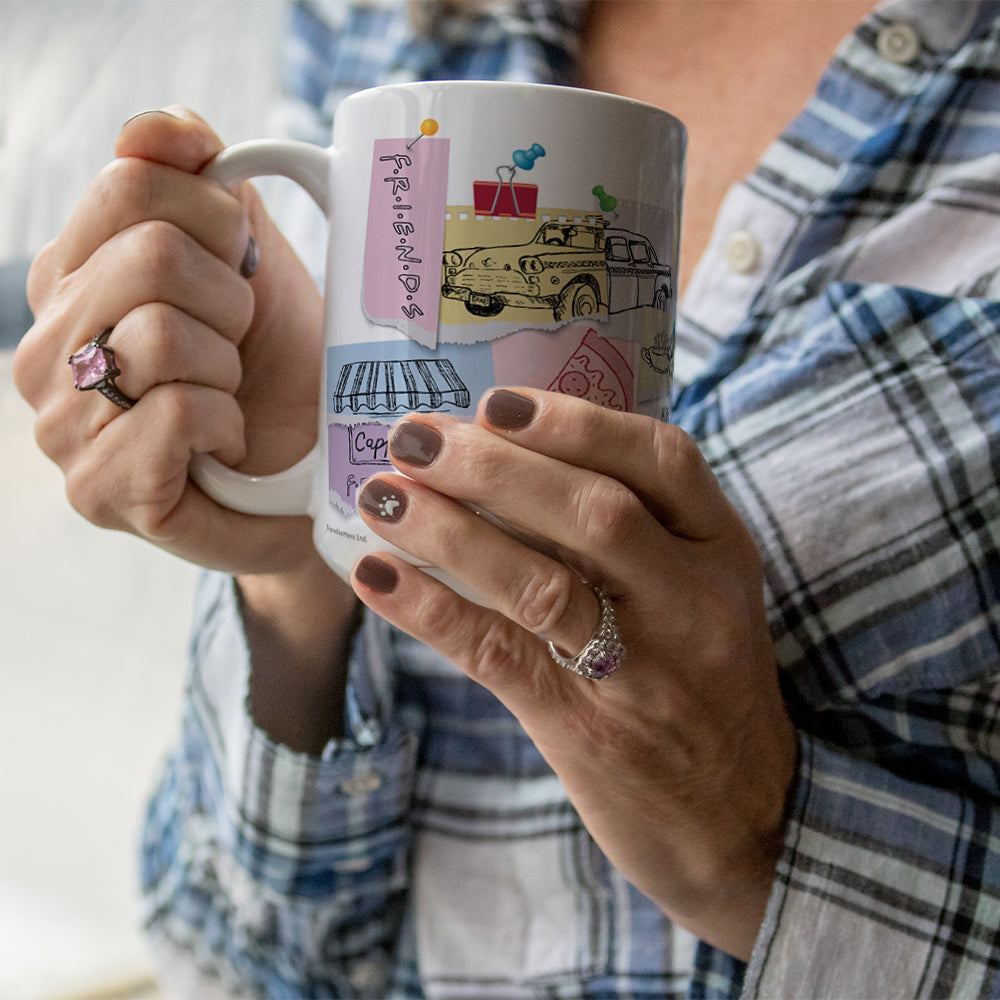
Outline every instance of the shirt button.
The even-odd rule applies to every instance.
[[[362,960],[355,965],[348,977],[352,987],[360,992],[370,992],[384,986],[385,977],[382,964],[376,961],[368,961]]]
[[[744,230],[738,230],[729,237],[725,249],[725,257],[728,264],[733,271],[742,274],[749,274],[756,270],[760,263],[761,255],[761,248],[759,242],[748,232]]]
[[[366,772],[346,780],[340,784],[339,788],[342,793],[351,797],[357,797],[368,794],[377,790],[382,786],[382,778],[376,772]]]
[[[877,35],[876,44],[877,50],[882,57],[898,65],[906,65],[914,61],[920,53],[921,47],[920,37],[912,26],[903,22],[895,22],[882,27]]]

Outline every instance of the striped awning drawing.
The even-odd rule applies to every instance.
[[[364,361],[352,362],[342,366],[332,400],[334,412],[339,413],[349,409],[352,413],[392,413],[423,409],[438,409],[445,405],[468,409],[471,395],[448,358],[435,359]]]

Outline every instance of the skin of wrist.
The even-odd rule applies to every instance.
[[[248,708],[256,724],[274,740],[301,754],[319,754],[330,739],[344,735],[343,719],[350,647],[361,620],[361,608],[352,591],[317,558],[301,568],[280,573],[237,577],[236,582],[250,654]]]
[[[665,912],[700,938],[744,961],[749,960],[763,921],[772,890],[775,871],[783,850],[787,826],[792,813],[798,770],[798,743],[793,724],[788,720],[783,739],[775,743],[784,749],[783,758],[769,773],[776,777],[767,795],[761,795],[759,811],[751,810],[752,820],[738,823],[731,830],[732,818],[723,810],[709,825],[720,832],[718,839],[710,840],[701,833],[692,833],[686,840],[688,851],[681,865],[691,875],[690,909],[683,911],[675,905],[662,906]]]

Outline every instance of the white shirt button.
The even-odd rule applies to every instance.
[[[758,241],[746,230],[738,230],[730,235],[725,247],[725,258],[730,268],[740,274],[751,274],[759,267],[761,256],[761,247]]]
[[[350,972],[348,977],[353,988],[361,992],[370,992],[384,985],[385,976],[382,964],[375,961],[362,961],[358,962]]]
[[[921,40],[915,29],[909,24],[902,22],[893,22],[880,29],[877,36],[876,43],[877,50],[882,57],[898,65],[906,65],[914,61],[920,53],[921,47]]]
[[[339,790],[346,795],[356,797],[368,794],[379,789],[382,784],[382,778],[376,773],[372,771],[357,775],[340,783]]]

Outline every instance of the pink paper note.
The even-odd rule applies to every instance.
[[[408,139],[376,139],[374,146],[364,263],[364,308],[371,321],[399,329],[424,346],[436,348],[440,295],[448,171],[449,139],[425,137],[407,148]]]

